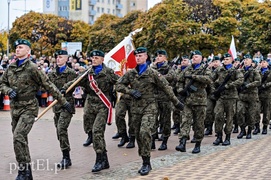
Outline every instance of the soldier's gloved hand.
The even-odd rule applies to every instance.
[[[187,78],[192,79],[192,75],[185,75],[184,78]]]
[[[73,111],[72,107],[69,102],[67,102],[63,105],[63,109],[64,107],[71,115],[73,112]]]
[[[263,83],[261,86],[262,89],[265,89],[266,87],[265,83],[264,85]]]
[[[138,99],[141,97],[141,93],[137,90],[131,90],[130,94],[135,98]]]
[[[180,102],[176,105],[175,106],[177,109],[182,111],[184,108],[184,104],[183,103],[179,101]]]
[[[9,93],[9,97],[12,99],[14,99],[17,95],[16,91],[14,90],[13,90]]]
[[[66,90],[64,89],[60,89],[61,94],[64,96],[66,95]]]

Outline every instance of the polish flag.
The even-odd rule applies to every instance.
[[[115,72],[117,74],[121,76],[126,73],[127,69],[131,69],[136,67],[136,62],[134,54],[134,50],[135,50],[134,46],[132,42],[132,38],[130,34],[129,36],[125,37],[121,42],[108,53],[105,55],[104,62],[107,67],[112,68]]]
[[[237,53],[234,40],[234,38],[232,35],[232,40],[230,46],[230,50],[229,48],[228,52],[233,58],[233,59],[237,58]]]

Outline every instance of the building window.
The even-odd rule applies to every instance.
[[[101,8],[101,13],[104,13],[104,8]]]
[[[97,2],[100,2],[100,0],[97,0]]]
[[[131,7],[135,7],[136,5],[136,3],[135,2],[131,2]]]
[[[97,13],[100,13],[100,7],[97,7]]]
[[[108,14],[110,14],[110,8],[108,8],[107,11]]]
[[[114,8],[112,14],[115,15],[115,10]]]
[[[112,0],[112,4],[115,4],[115,0]]]
[[[110,4],[110,0],[108,0],[108,4]]]
[[[104,3],[104,0],[102,0],[102,3]]]

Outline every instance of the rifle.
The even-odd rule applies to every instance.
[[[214,92],[213,94],[216,100],[217,99],[218,99],[223,91],[225,90],[225,86],[227,82],[228,82],[235,71],[231,70],[227,75],[224,80],[218,87]],[[234,68],[237,69],[241,66],[241,65],[243,62],[243,60],[241,63],[237,65],[238,66]]]
[[[179,55],[173,59],[169,64],[170,68],[171,67],[175,64],[176,64],[176,63],[179,59]]]
[[[193,79],[192,78],[181,92],[180,94],[181,96],[180,101],[183,102],[184,102],[186,98],[190,96],[190,94],[197,91],[197,86],[196,88],[193,84],[195,80]],[[195,75],[199,75],[201,74],[206,70],[209,65],[207,62],[201,71],[197,71],[199,72]]]

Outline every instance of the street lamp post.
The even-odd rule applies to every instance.
[[[9,26],[10,12],[10,4],[11,0],[7,0],[8,6],[8,24],[7,37],[7,57],[9,54]]]

